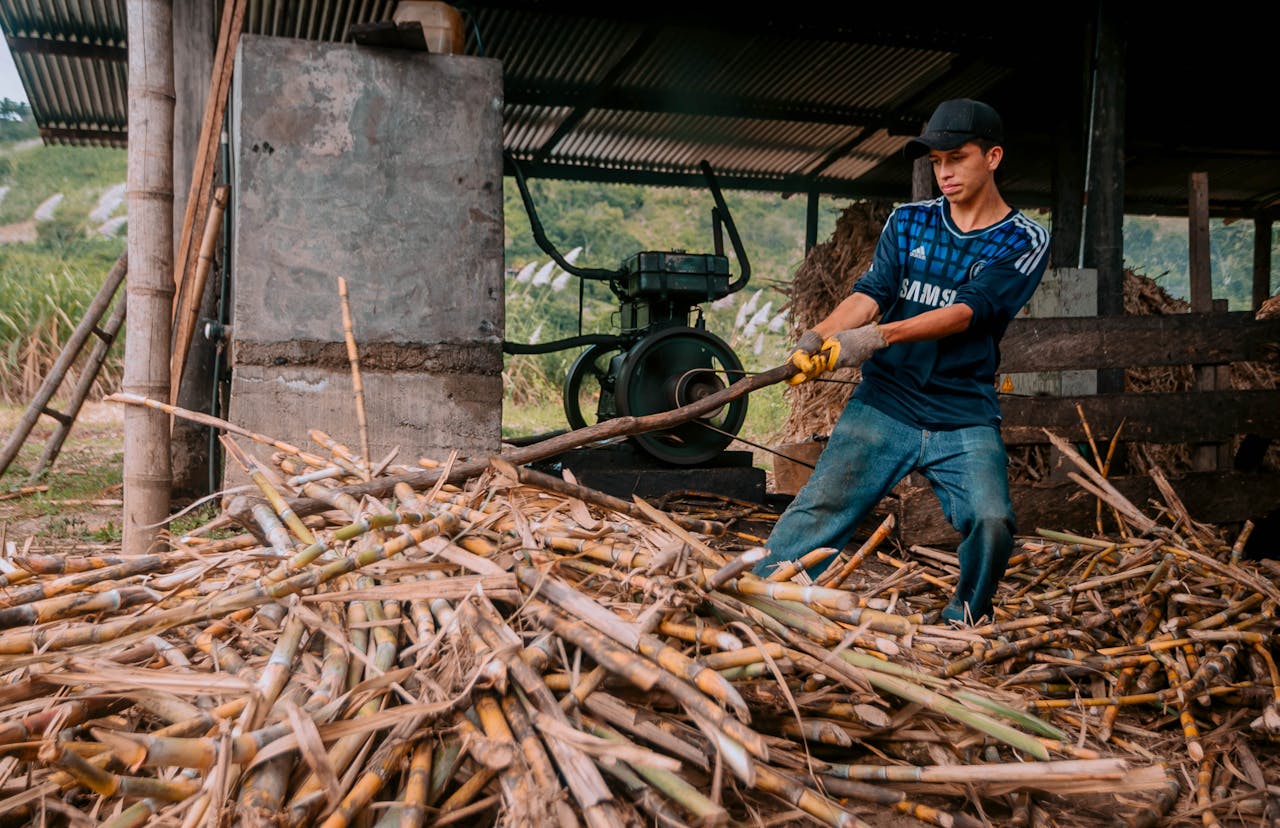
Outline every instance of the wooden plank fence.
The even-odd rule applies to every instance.
[[[1207,368],[1228,368],[1232,363],[1263,362],[1275,366],[1280,359],[1280,319],[1256,319],[1251,311],[1114,317],[1019,318],[1012,323],[1002,343],[1002,372],[1030,372],[1194,365],[1198,374]],[[1008,446],[1049,445],[1046,429],[1072,442],[1088,440],[1084,423],[1095,440],[1105,440],[1119,431],[1121,442],[1231,446],[1239,436],[1252,435],[1252,445],[1280,440],[1280,388],[1235,390],[1197,385],[1185,392],[1002,397],[1003,434]],[[1194,520],[1219,526],[1254,519],[1280,506],[1280,471],[1236,468],[1229,453],[1218,452],[1216,466],[1178,475],[1164,469]],[[1040,483],[1014,483],[1011,492],[1021,532],[1048,529],[1091,531],[1095,525],[1096,500],[1072,481],[1057,477]],[[945,544],[957,540],[927,484],[913,479],[894,506],[902,542],[910,544]],[[1142,509],[1161,497],[1149,478],[1137,471],[1110,478],[1115,487]]]

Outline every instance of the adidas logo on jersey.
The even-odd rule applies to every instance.
[[[909,253],[910,258],[924,260],[926,259],[925,247],[921,245],[911,250],[910,255]]]

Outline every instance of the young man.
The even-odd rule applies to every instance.
[[[882,230],[871,267],[854,283],[850,294],[824,319],[802,335],[789,359],[800,371],[789,382],[803,382],[835,368],[862,366],[862,380],[837,422],[809,480],[782,515],[766,543],[769,554],[752,570],[761,577],[819,547],[843,548],[865,516],[908,472],[919,471],[930,482],[948,520],[963,537],[958,549],[961,576],[941,618],[950,621],[974,621],[992,613],[991,600],[1012,552],[1015,518],[1009,496],[1006,452],[999,430],[1001,418],[995,388],[1000,342],[1009,322],[1029,300],[1045,272],[1049,247],[1048,231],[1004,202],[993,177],[1003,158],[1001,118],[991,106],[968,98],[939,103],[923,132],[903,149],[908,159],[928,154],[942,197],[896,207]]]

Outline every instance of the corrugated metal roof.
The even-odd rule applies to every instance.
[[[51,0],[13,0],[0,7],[0,21],[43,138],[48,143],[125,146],[127,132],[127,42],[124,4],[115,0],[73,0],[64,3]]]
[[[1019,206],[1049,206],[1062,139],[1082,145],[1091,11],[1086,3],[1057,8],[1052,23],[1033,30],[1017,16],[940,13],[927,4],[838,5],[796,2],[762,10],[740,4],[650,1],[642,5],[531,0],[527,2],[458,2],[467,22],[466,52],[502,60],[505,81],[504,146],[530,176],[703,187],[699,161],[710,161],[723,187],[893,198],[909,194],[910,167],[899,151],[940,99],[980,96],[1000,108],[1008,127],[1002,191]],[[1246,82],[1212,73],[1219,65],[1269,78],[1264,28],[1213,18],[1191,28],[1165,14],[1151,16],[1141,3],[1125,3],[1129,17],[1126,124],[1126,210],[1173,213],[1185,210],[1187,174],[1194,169],[1208,172],[1214,214],[1247,215],[1280,203],[1280,151],[1248,114]],[[125,0],[9,0],[0,6],[0,20],[46,143],[125,145],[127,138]],[[346,42],[351,24],[391,19],[397,0],[249,0],[245,26],[251,34]]]

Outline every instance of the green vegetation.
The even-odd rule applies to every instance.
[[[35,240],[0,243],[0,399],[15,405],[32,398],[98,291],[108,271],[125,248],[125,237],[104,238],[92,232],[99,222],[91,218],[106,190],[125,182],[127,154],[119,149],[40,146],[28,107],[6,100],[0,102],[0,187],[5,192],[0,202],[0,232],[6,227],[34,224]],[[100,374],[95,396],[113,390],[121,374],[122,344],[118,343]],[[59,193],[62,197],[49,220],[31,222],[36,209]],[[125,207],[121,202],[111,213],[122,215]]]
[[[1189,299],[1189,250],[1187,240],[1188,220],[1183,218],[1147,217],[1126,217],[1124,232],[1126,263],[1139,273],[1154,280],[1174,298]],[[1246,311],[1252,307],[1252,286],[1254,231],[1254,222],[1227,222],[1213,219],[1210,223],[1210,254],[1214,299],[1227,299],[1230,311]],[[1273,235],[1271,256],[1273,289],[1276,284],[1275,268],[1280,259],[1280,237]]]
[[[14,101],[8,98],[2,98],[0,102],[0,143],[8,143],[33,139],[38,137],[38,129],[31,115],[30,106],[24,102]]]

